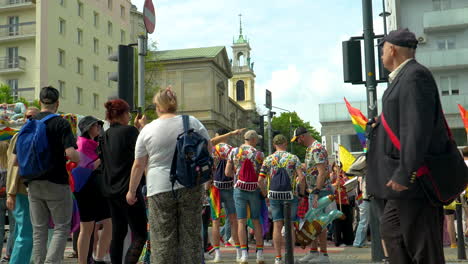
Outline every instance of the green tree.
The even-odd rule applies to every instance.
[[[4,84],[1,84],[0,87],[0,103],[5,103],[9,104],[14,103],[14,99],[12,95],[11,90],[9,86]]]
[[[272,130],[275,131],[275,130],[287,137],[289,141],[292,139],[293,133],[296,128],[301,126],[306,128],[316,140],[321,141],[321,137],[319,132],[315,128],[311,126],[309,122],[306,122],[300,118],[296,112],[284,112],[280,115],[272,118]],[[306,150],[306,147],[305,147],[294,142],[295,143],[290,143],[290,150],[292,147],[292,153],[298,156],[302,160],[304,159]]]

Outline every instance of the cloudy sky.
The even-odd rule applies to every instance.
[[[232,57],[231,47],[233,38],[239,35],[239,19],[238,14],[242,14],[244,34],[249,39],[252,49],[251,60],[255,62],[256,84],[256,97],[257,105],[264,105],[265,89],[271,90],[273,95],[273,105],[295,111],[305,120],[310,122],[315,128],[320,128],[318,108],[319,103],[341,102],[344,95],[351,101],[365,100],[365,87],[343,84],[341,42],[352,36],[362,35],[362,10],[361,1],[355,0],[228,0],[153,0],[156,10],[156,31],[150,36],[151,40],[156,41],[160,50],[202,47],[223,45],[228,47],[228,55]],[[378,15],[382,10],[382,0],[373,0],[375,34],[383,33],[382,19]],[[139,10],[143,8],[144,0],[132,0]],[[383,94],[384,86],[378,85],[378,95]]]

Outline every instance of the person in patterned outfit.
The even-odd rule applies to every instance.
[[[266,180],[270,183],[272,177],[275,177],[280,167],[281,168],[285,168],[291,181],[293,193],[292,200],[288,200],[291,204],[291,217],[292,221],[298,220],[297,219],[298,196],[304,194],[305,186],[305,178],[302,171],[301,162],[297,156],[286,151],[288,143],[286,137],[282,135],[276,135],[273,140],[273,144],[276,150],[273,154],[269,156],[264,160],[259,177],[259,185],[261,186],[262,192],[265,196],[270,189],[270,184],[265,185]],[[273,236],[274,245],[276,252],[275,264],[282,264],[282,248],[283,240],[281,232],[284,224],[284,204],[287,200],[279,199],[269,196],[273,222],[274,223]],[[293,246],[295,238],[293,235]],[[292,232],[294,235],[294,226]]]
[[[241,255],[241,251],[238,236],[237,216],[235,208],[233,193],[233,183],[232,178],[228,178],[230,181],[219,181],[215,177],[211,191],[219,193],[218,199],[220,199],[220,203],[225,210],[225,213],[231,226],[232,234],[232,238],[235,243],[238,259]],[[215,213],[215,208],[211,208],[213,245],[215,252],[214,263],[218,263],[221,262],[221,255],[219,247],[220,243],[220,221],[219,216]],[[227,161],[230,153],[233,147],[227,143],[227,136],[213,148],[214,167],[216,171],[221,165],[223,160]],[[228,130],[222,128],[217,131],[215,138],[225,135],[229,135]],[[225,175],[224,167],[221,173]],[[214,199],[215,195],[211,195]]]
[[[253,222],[255,233],[255,238],[257,245],[257,264],[264,264],[263,247],[263,240],[262,227],[260,222],[261,194],[257,183],[257,186],[254,191],[241,190],[242,187],[236,186],[243,163],[247,161],[247,158],[253,164],[257,177],[264,159],[264,154],[255,148],[258,142],[259,137],[255,130],[249,130],[244,135],[244,144],[239,147],[232,149],[227,163],[225,172],[227,177],[234,177],[235,188],[234,189],[234,195],[235,205],[238,221],[238,234],[241,246],[242,256],[236,260],[242,264],[248,264],[247,235],[245,229],[247,222],[248,215],[247,204],[250,209],[250,218]]]
[[[306,181],[308,188],[310,205],[309,210],[312,208],[317,208],[319,199],[325,196],[332,194],[331,186],[328,173],[328,154],[324,146],[310,135],[306,128],[302,127],[298,127],[294,132],[294,136],[290,142],[295,142],[307,147],[304,168],[306,172]],[[327,251],[327,229],[323,229],[317,240],[312,243],[309,253],[300,259],[300,263],[329,263],[329,259]],[[320,247],[320,254],[318,251],[318,244]]]

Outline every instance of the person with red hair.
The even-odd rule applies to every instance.
[[[130,178],[130,174],[134,160],[135,146],[139,134],[139,130],[145,125],[146,119],[144,116],[141,118],[137,117],[135,121],[135,126],[128,125],[131,119],[130,108],[127,102],[120,99],[116,99],[105,102],[106,114],[106,119],[110,122],[110,127],[104,134],[99,145],[101,151],[100,156],[104,169],[102,180],[102,193],[109,199],[112,222],[111,263],[121,263],[124,257],[125,263],[136,264],[147,239],[147,219],[144,201],[141,191],[141,184],[138,185],[137,192],[138,201],[130,206],[126,201]],[[125,256],[123,256],[123,244],[128,231],[129,225],[133,236],[132,242]]]

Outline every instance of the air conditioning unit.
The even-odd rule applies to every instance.
[[[418,40],[418,44],[423,44],[427,42],[425,41],[427,41],[425,36],[420,36],[416,39]]]

